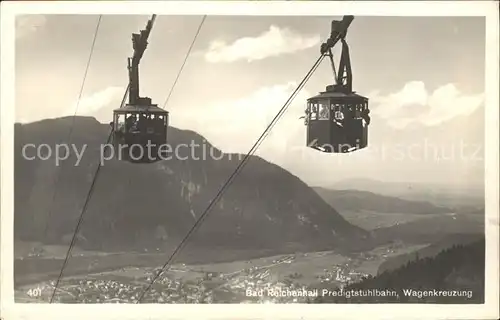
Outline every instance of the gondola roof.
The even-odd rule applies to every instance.
[[[334,98],[354,99],[359,100],[368,100],[368,98],[360,95],[354,92],[350,93],[339,92],[325,91],[326,92],[322,92],[315,96],[309,98],[307,101],[320,99],[327,98],[327,99]]]
[[[168,111],[165,110],[161,108],[156,105],[149,105],[145,106],[141,105],[132,105],[128,104],[123,107],[118,109],[115,109],[114,112],[123,113],[141,112],[145,112],[155,114],[168,114]]]

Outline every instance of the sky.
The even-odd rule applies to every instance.
[[[325,154],[305,147],[306,131],[302,118],[306,99],[324,90],[325,86],[332,83],[332,70],[325,60],[256,153],[268,161],[278,164],[311,185],[327,186],[343,179],[365,178],[378,180],[466,186],[484,184],[484,87],[485,19],[480,17],[355,17],[347,35],[353,69],[354,90],[370,99],[372,122],[369,129],[369,148],[347,155]],[[176,128],[193,130],[204,136],[210,143],[226,152],[247,152],[319,56],[319,45],[328,37],[331,20],[339,17],[208,16],[206,20],[166,108],[170,113],[170,124]],[[16,122],[28,122],[71,115],[92,116],[104,123],[111,121],[112,112],[119,104],[127,84],[126,58],[132,54],[131,34],[145,27],[148,16],[105,15],[102,19],[83,93],[79,103],[78,99],[98,17],[90,15],[29,15],[16,18]],[[198,16],[158,16],[140,70],[141,95],[151,97],[154,103],[163,106],[202,18]]]

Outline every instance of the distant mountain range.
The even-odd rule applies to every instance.
[[[470,186],[466,187],[462,186],[444,185],[416,183],[390,182],[385,182],[371,179],[359,178],[339,181],[329,186],[323,188],[337,190],[352,190],[372,192],[376,194],[400,198],[407,200],[420,201],[429,202],[437,206],[447,207],[453,210],[463,210],[468,211],[480,208],[484,208],[484,186]]]
[[[369,191],[349,190],[333,190],[319,187],[315,187],[314,190],[328,203],[341,212],[344,210],[349,211],[357,211],[364,210],[385,213],[399,213],[422,214],[448,213],[453,210],[442,206],[437,206],[429,202],[402,199],[395,197],[380,195]]]
[[[421,244],[429,244],[439,241],[448,236],[456,234],[465,235],[484,235],[484,210],[482,215],[473,215],[451,214],[434,216],[428,219],[424,218],[413,221],[372,230],[372,236],[376,237],[381,243],[392,241],[402,241],[406,243]]]
[[[350,222],[368,229],[373,237],[379,244],[395,241],[401,241],[408,244],[427,244],[440,241],[449,236],[457,235],[461,236],[484,235],[484,208],[470,208],[466,207],[450,208],[435,205],[429,202],[423,201],[401,199],[397,197],[386,196],[367,191],[349,190],[337,190],[315,187],[314,190],[328,203],[333,207]],[[369,227],[370,221],[377,221],[378,226]],[[394,218],[389,217],[394,214]]]
[[[194,142],[206,145],[219,160],[209,158],[198,160],[190,158],[186,160],[173,159],[145,165],[132,164],[115,160],[107,161],[101,170],[79,234],[78,246],[91,250],[126,251],[171,246],[185,235],[239,163],[240,156],[221,153],[195,132],[169,128],[169,143],[173,146]],[[345,250],[370,244],[369,235],[366,231],[349,223],[309,187],[298,178],[281,168],[253,155],[247,165],[231,185],[190,241],[196,248],[228,248],[282,252],[299,250],[312,251],[335,248]],[[100,145],[105,143],[110,127],[88,117],[66,117],[15,126],[15,239],[57,244],[68,244],[75,227],[99,161]],[[64,143],[88,146],[79,166],[73,166],[77,158],[73,155],[60,166],[55,166],[54,160],[27,160],[22,157],[21,148],[26,143],[54,145]],[[74,127],[70,141],[68,135],[74,120]],[[185,149],[180,156],[189,156],[190,150]]]

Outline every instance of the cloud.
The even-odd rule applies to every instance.
[[[19,39],[37,31],[44,26],[47,22],[47,18],[43,15],[38,15],[35,14],[31,15],[21,15],[17,17],[15,22],[16,26],[15,33],[16,39]]]
[[[408,83],[398,92],[383,96],[378,92],[373,92],[369,95],[372,107],[372,114],[386,120],[388,124],[395,128],[402,129],[411,124],[415,123],[426,126],[435,126],[460,116],[466,116],[471,114],[484,103],[484,93],[469,95],[463,94],[452,84],[447,84],[442,86],[431,92],[427,90],[424,83],[420,81],[413,81]]]
[[[253,61],[295,52],[313,47],[319,44],[320,40],[319,35],[313,36],[306,36],[298,34],[287,28],[282,28],[272,25],[269,30],[256,37],[246,37],[238,39],[231,44],[228,44],[222,41],[215,41],[211,43],[208,50],[205,55],[205,59],[209,62],[215,63],[220,62],[233,62],[239,60],[245,60],[249,62]]]
[[[125,89],[121,87],[109,87],[105,89],[86,96],[82,96],[77,108],[76,102],[72,107],[67,110],[66,114],[73,115],[75,114],[75,110],[77,111],[77,115],[88,115],[92,114],[109,105],[113,103],[117,105],[121,102]]]

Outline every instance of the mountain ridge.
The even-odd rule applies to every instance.
[[[168,132],[169,142],[173,145],[189,142],[205,143],[220,160],[208,159],[172,159],[149,165],[136,165],[113,159],[105,162],[95,185],[95,190],[90,201],[80,233],[85,243],[78,244],[92,250],[113,250],[146,247],[154,248],[181,238],[194,223],[239,163],[240,156],[225,153],[215,148],[203,137],[190,130],[182,130],[170,127]],[[213,211],[191,240],[199,246],[250,248],[258,247],[276,250],[303,250],[365,246],[369,234],[364,230],[350,224],[301,180],[280,167],[253,155],[248,163],[231,186],[214,207]],[[15,129],[15,235],[17,239],[55,243],[64,243],[63,238],[72,233],[99,162],[100,144],[104,143],[110,128],[91,117],[67,117],[56,119],[48,119],[28,124],[16,124]],[[49,161],[23,159],[20,148],[27,143],[55,145],[67,141],[73,125],[70,144],[87,147],[79,165],[73,166],[77,157],[73,154],[58,167]],[[188,157],[188,150],[180,150],[179,157]],[[48,235],[43,234],[46,224]],[[51,204],[54,192],[56,200]]]
[[[477,186],[473,185],[462,186],[458,186],[439,184],[425,184],[418,182],[385,182],[367,178],[354,178],[338,181],[335,183],[322,187],[331,190],[354,190],[372,192],[380,195],[399,198],[404,200],[429,202],[437,206],[443,206],[455,210],[471,210],[480,208],[484,208],[484,196],[485,194],[484,185]]]
[[[358,190],[350,190],[338,189],[334,190],[321,187],[313,187],[314,190],[328,203],[335,207],[338,211],[347,210],[353,211],[365,210],[388,213],[430,214],[441,213],[448,213],[454,210],[442,206],[438,206],[426,201],[407,200],[392,196],[381,195],[370,191]]]

